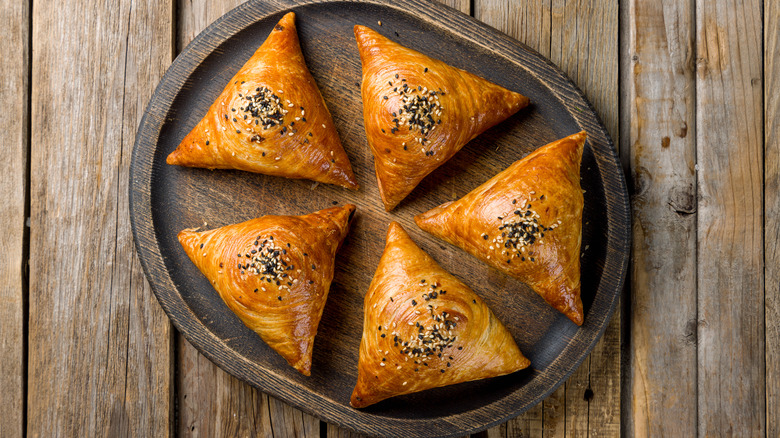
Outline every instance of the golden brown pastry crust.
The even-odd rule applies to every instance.
[[[457,201],[444,204],[414,218],[418,226],[429,233],[463,249],[500,270],[526,283],[552,306],[563,313],[579,326],[583,323],[584,316],[580,293],[580,252],[582,229],[583,194],[580,185],[580,166],[586,135],[583,131],[544,146],[518,161]]]
[[[392,222],[389,227],[386,246],[364,301],[364,326],[359,356],[358,379],[349,404],[357,408],[365,407],[390,397],[458,383],[508,374],[527,367],[531,363],[521,353],[509,332],[479,297],[464,284],[443,269],[413,242],[399,224]]]
[[[290,178],[300,178],[338,185],[352,189],[358,188],[352,169],[328,110],[317,86],[305,63],[300,47],[294,20],[295,14],[291,12],[283,17],[262,45],[230,81],[204,117],[167,158],[167,163],[183,166],[241,170]]]
[[[529,103],[528,98],[503,88],[479,77],[400,45],[364,26],[355,26],[354,30],[359,48],[363,68],[362,97],[364,108],[364,123],[369,145],[373,154],[380,194],[387,211],[391,210],[414,189],[423,178],[452,157],[469,141],[487,129],[506,119]],[[405,121],[411,113],[403,107],[420,113],[419,120]]]
[[[187,229],[179,233],[178,238],[185,251],[196,266],[209,280],[226,304],[243,322],[289,362],[296,369],[305,375],[310,375],[313,343],[334,273],[335,255],[349,228],[349,221],[356,208],[350,204],[343,207],[334,207],[303,216],[265,216],[241,223],[203,232]]]

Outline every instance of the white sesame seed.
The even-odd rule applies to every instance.
[[[326,125],[324,124],[320,125],[323,127],[321,128],[326,128]]]
[[[384,367],[385,365],[385,363],[384,362],[380,362],[380,366]]]

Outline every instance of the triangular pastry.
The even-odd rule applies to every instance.
[[[392,222],[389,227],[385,249],[364,301],[364,328],[359,352],[358,379],[350,401],[353,407],[362,408],[391,397],[459,383],[508,374],[530,366],[530,361],[523,356],[509,332],[488,307],[471,289],[443,269],[414,243],[398,223]]]
[[[282,18],[262,45],[230,81],[203,118],[167,158],[167,164],[214,169],[235,169],[289,178],[308,179],[354,189],[358,187],[348,158],[342,146],[330,114],[315,82],[305,63],[300,47],[294,20],[295,14],[291,11]]]
[[[242,321],[302,374],[310,375],[313,342],[333,278],[336,252],[347,234],[350,220],[355,210],[354,204],[326,209],[303,216],[266,216],[204,232],[187,229],[179,233],[178,239],[191,260],[208,279],[227,305]]]
[[[363,78],[361,86],[365,129],[369,145],[372,151],[381,198],[387,211],[391,210],[413,190],[422,179],[457,153],[463,146],[482,132],[506,119],[529,103],[528,98],[499,86],[479,77],[400,45],[366,27],[358,25],[354,29],[362,62]]]
[[[513,164],[457,201],[446,203],[414,218],[418,226],[429,233],[461,248],[503,272],[525,282],[551,305],[580,326],[585,318],[580,297],[580,251],[582,232],[583,195],[580,184],[580,166],[586,135],[584,131],[546,145]]]

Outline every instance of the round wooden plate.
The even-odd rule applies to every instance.
[[[130,210],[137,249],[150,283],[161,304],[177,328],[202,353],[226,371],[268,393],[326,421],[370,435],[416,436],[461,435],[484,429],[517,415],[544,399],[576,369],[601,336],[615,308],[626,272],[629,248],[630,222],[625,182],[611,142],[601,122],[576,86],[546,59],[503,34],[449,8],[422,0],[373,0],[369,2],[268,0],[248,2],[227,14],[201,33],[177,58],[163,78],[149,104],[138,132],[131,168]],[[421,247],[484,298],[532,362],[531,368],[511,375],[391,399],[360,411],[349,407],[349,397],[355,383],[363,314],[362,301],[384,246],[387,227],[392,220],[399,221]],[[413,215],[462,196],[537,147],[583,129],[589,134],[581,171],[585,200],[582,267],[582,297],[586,312],[585,324],[579,328],[549,306],[525,285],[494,270],[459,249],[439,241],[415,227]],[[332,114],[362,189],[357,192],[304,180],[291,180],[237,171],[194,169],[166,165],[165,158],[205,113],[224,86],[263,41],[283,14],[294,9],[304,55]],[[175,236],[183,228],[202,226],[213,228],[269,214],[299,215],[346,202],[359,206],[352,229],[337,258],[335,276],[315,343],[311,378],[301,376],[239,321],[184,253]],[[528,96],[533,105],[475,139],[447,163],[426,178],[396,210],[387,214],[382,207],[363,127],[360,92],[361,68],[352,28],[356,24],[365,24],[398,42]]]

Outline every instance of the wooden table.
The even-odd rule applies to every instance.
[[[780,2],[699,0],[446,0],[448,4],[524,42],[557,63],[586,92],[619,148],[632,195],[634,241],[631,273],[621,306],[601,342],[568,382],[536,408],[480,436],[690,436],[694,435],[780,436],[780,64]],[[0,177],[0,379],[0,436],[345,436],[349,433],[315,419],[230,377],[201,356],[173,329],[147,284],[134,250],[128,215],[128,169],[135,133],[150,95],[177,53],[202,29],[242,0],[0,0],[0,105],[7,110],[0,122],[6,156]]]

